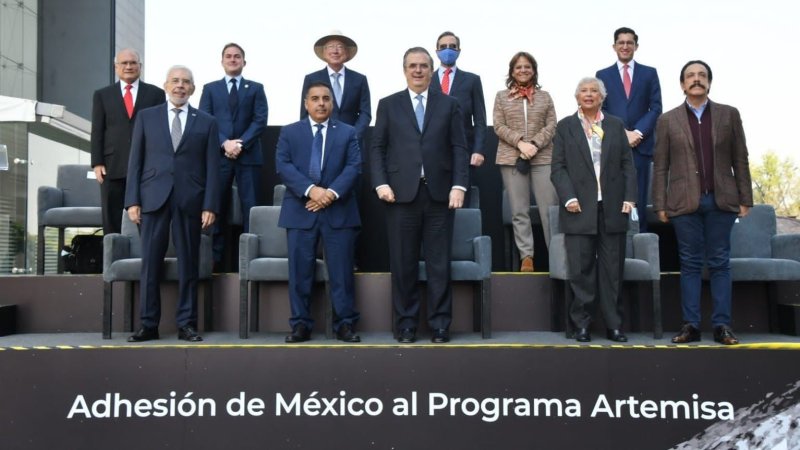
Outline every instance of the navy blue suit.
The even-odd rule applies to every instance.
[[[449,95],[457,99],[463,116],[468,150],[472,153],[485,154],[484,149],[487,129],[485,101],[480,76],[460,69],[457,69],[451,83]],[[437,71],[432,78],[430,88],[441,92],[441,86]]]
[[[620,72],[616,63],[609,67],[596,72],[596,77],[602,80],[605,85],[607,92],[602,108],[604,112],[616,116],[622,120],[627,131],[638,130],[643,134],[643,138],[639,145],[632,149],[634,163],[637,173],[638,196],[637,201],[637,207],[640,218],[640,228],[642,232],[646,231],[647,223],[645,212],[648,204],[648,193],[650,189],[650,167],[652,162],[655,139],[655,129],[657,120],[662,111],[662,104],[660,84],[656,69],[639,63],[634,62],[630,99],[626,96]]]
[[[282,205],[278,225],[287,229],[290,285],[289,291],[292,314],[290,325],[293,329],[301,323],[310,329],[314,326],[309,307],[314,276],[317,242],[322,238],[326,265],[329,275],[330,293],[336,317],[334,328],[338,330],[342,324],[354,325],[360,316],[354,309],[354,285],[353,268],[355,241],[361,223],[354,193],[361,166],[361,157],[355,128],[334,119],[328,120],[324,147],[321,180],[316,185],[333,191],[340,196],[327,207],[317,212],[308,211],[304,205],[309,199],[304,195],[313,182],[309,176],[309,170],[313,136],[310,119],[304,119],[282,128],[276,149],[276,168],[287,189]]]
[[[235,176],[242,209],[242,216],[244,232],[249,232],[249,214],[252,207],[260,204],[259,193],[262,189],[260,176],[263,159],[261,136],[267,125],[268,107],[263,85],[253,81],[242,78],[238,90],[238,107],[235,112],[230,110],[228,85],[224,79],[205,84],[198,109],[213,115],[216,120],[218,127],[220,145],[227,139],[242,139],[242,151],[236,160],[225,157],[223,149],[218,151],[220,170],[220,201],[223,209],[214,226],[214,261],[221,261],[224,248],[224,237],[222,231],[225,222],[232,184]]]
[[[134,127],[128,170],[125,207],[141,206],[142,271],[141,276],[141,312],[142,326],[157,329],[160,319],[160,280],[171,229],[178,261],[179,279],[179,304],[176,316],[177,327],[197,326],[197,288],[201,223],[201,213],[205,211],[218,212],[219,146],[217,127],[213,117],[189,106],[185,129],[177,150],[173,150],[168,118],[167,103],[139,111]]]
[[[398,329],[417,328],[420,300],[418,289],[418,263],[420,259],[420,241],[424,245],[427,276],[428,325],[433,329],[448,329],[451,322],[452,310],[452,298],[450,284],[450,253],[454,212],[448,208],[449,194],[453,186],[468,187],[469,154],[466,147],[463,120],[457,100],[434,89],[429,89],[422,132],[419,129],[409,91],[406,89],[379,100],[370,153],[371,184],[373,188],[388,184],[394,192],[396,203],[386,203],[387,226],[389,237],[390,268],[392,275],[392,296]],[[420,178],[424,167],[425,179]]]
[[[352,126],[355,128],[360,143],[363,138],[365,131],[369,126],[371,119],[371,107],[370,92],[366,76],[345,67],[345,78],[340,107],[334,99],[331,118]],[[305,76],[301,95],[301,105],[300,118],[305,119],[308,115],[304,105],[304,97],[309,85],[316,81],[332,85],[327,66],[323,69],[309,74]]]

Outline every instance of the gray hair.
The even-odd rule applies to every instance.
[[[583,85],[592,84],[597,84],[599,88],[600,94],[602,98],[601,100],[605,99],[607,95],[607,91],[603,81],[595,77],[583,77],[579,82],[576,88],[575,93],[576,98],[580,91],[580,89]]]
[[[194,80],[192,70],[187,67],[183,65],[172,65],[168,70],[166,74],[166,80],[168,81],[171,72],[177,70],[183,70],[187,72],[189,76],[190,81],[194,84]]]
[[[141,59],[140,55],[138,51],[132,48],[124,48],[117,52],[117,53],[114,58],[114,64],[117,64],[117,58],[121,53],[125,52],[129,52],[135,55],[137,62],[141,64]]]

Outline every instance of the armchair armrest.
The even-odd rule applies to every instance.
[[[632,240],[633,244],[633,254],[635,259],[643,260],[649,263],[651,270],[651,276],[654,281],[660,278],[659,242],[659,236],[653,233],[639,233],[634,235]]]
[[[475,261],[481,269],[481,275],[485,280],[491,276],[491,265],[492,261],[491,246],[491,236],[478,236],[473,239],[473,249]]]
[[[38,188],[37,200],[38,216],[38,224],[41,228],[43,224],[43,217],[46,211],[53,208],[62,207],[63,205],[63,192],[60,188],[46,186],[42,186]]]
[[[771,238],[772,257],[778,259],[785,259],[799,261],[800,263],[800,234],[784,234],[782,235],[776,235]]]
[[[130,257],[130,237],[116,233],[112,233],[104,236],[103,239],[103,268],[104,280],[109,271],[110,266],[116,261]]]
[[[258,257],[258,253],[259,239],[258,235],[251,233],[244,233],[240,235],[239,250],[239,269],[240,279],[245,280],[249,279],[249,263],[254,259]]]
[[[566,252],[565,235],[562,233],[551,234],[551,239],[548,253],[549,255],[550,277],[554,279],[564,280],[568,279],[567,257]]]

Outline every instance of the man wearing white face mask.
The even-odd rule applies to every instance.
[[[457,99],[463,115],[468,149],[471,153],[470,162],[471,167],[480,167],[484,161],[484,148],[486,136],[486,109],[481,80],[478,75],[456,68],[456,61],[460,54],[460,38],[450,31],[445,31],[437,38],[436,53],[441,65],[437,72],[432,78],[431,89],[441,90],[444,94],[452,96]]]

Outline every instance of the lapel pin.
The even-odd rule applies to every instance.
[[[249,88],[249,84],[245,84],[245,86],[244,86],[246,89]]]

